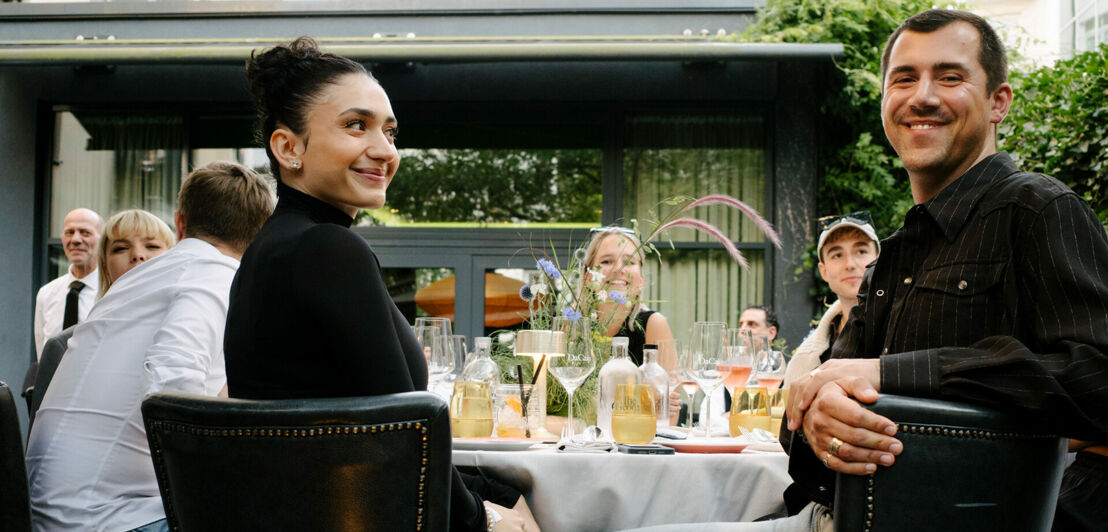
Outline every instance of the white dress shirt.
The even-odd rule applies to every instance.
[[[171,390],[215,396],[226,382],[222,347],[230,286],[239,263],[204,241],[192,238],[181,241],[176,247],[122,275],[84,321],[79,323],[41,404],[29,438],[27,458],[34,530],[39,531],[68,530],[122,532],[165,518],[140,410],[142,400],[149,392]]]
[[[34,337],[37,356],[41,356],[42,349],[46,341],[59,333],[62,329],[66,300],[71,282],[77,280],[87,286],[78,293],[78,320],[83,321],[87,316],[96,300],[99,286],[99,270],[95,269],[83,278],[78,279],[72,274],[73,269],[72,264],[67,273],[41,287],[37,294],[34,319]]]

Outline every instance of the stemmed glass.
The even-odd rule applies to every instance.
[[[758,359],[756,378],[759,386],[765,387],[771,393],[779,387],[783,381],[786,370],[786,366],[783,355],[780,351],[773,350],[769,345],[767,336],[754,336],[754,342],[757,347]]]
[[[426,358],[429,376],[428,389],[434,391],[441,378],[452,371],[454,363],[452,350],[447,346],[449,335],[444,335],[442,325],[418,325],[413,327],[413,330]]]
[[[731,371],[725,382],[725,388],[731,392],[733,401],[736,395],[735,389],[744,387],[751,375],[755,360],[753,347],[749,341],[749,336],[744,330],[736,328],[727,329],[727,346],[728,358],[727,363]]]
[[[588,318],[579,318],[575,321],[566,317],[554,317],[551,330],[554,335],[565,334],[565,353],[554,353],[549,360],[549,373],[554,376],[565,389],[569,397],[569,415],[567,424],[571,441],[576,434],[574,427],[574,392],[591,373],[595,367],[596,361],[593,351],[590,325]],[[566,439],[566,433],[563,429],[563,440]]]
[[[727,357],[726,324],[721,322],[698,322],[693,324],[689,349],[684,365],[687,374],[693,378],[704,392],[706,397],[706,412],[701,415],[704,421],[706,439],[711,437],[711,396],[715,389],[727,378],[731,371],[726,362]]]
[[[454,366],[453,371],[443,379],[447,382],[460,380],[462,372],[467,362],[467,339],[465,335],[459,335],[455,334],[450,336],[447,346],[451,353]]]
[[[685,392],[688,397],[689,406],[687,415],[691,426],[692,412],[692,404],[697,388],[697,384],[692,378],[685,375],[682,361],[685,355],[684,344],[677,338],[658,340],[659,362],[669,375],[671,393],[676,394],[679,386]],[[671,416],[679,417],[679,410],[674,415],[671,404]]]

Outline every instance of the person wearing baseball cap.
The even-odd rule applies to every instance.
[[[820,234],[817,246],[818,271],[838,298],[825,312],[816,328],[812,330],[796,350],[787,368],[784,386],[788,386],[794,379],[814,369],[830,357],[831,347],[846,323],[846,317],[852,307],[856,305],[860,285],[867,266],[876,259],[880,251],[880,243],[869,212],[861,211],[843,215],[823,217],[819,219]]]

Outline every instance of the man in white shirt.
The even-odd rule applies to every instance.
[[[36,531],[71,530],[91,531],[166,530],[165,518],[139,407],[148,393],[167,390],[214,396],[224,388],[225,378],[222,345],[230,285],[245,249],[273,209],[272,193],[263,178],[236,163],[215,162],[195,171],[183,182],[175,221],[180,242],[173,249],[138,266],[119,277],[85,320],[76,327],[67,352],[46,392],[30,434],[27,453],[33,523]]]
[[[99,282],[99,273],[97,269],[97,248],[104,222],[97,213],[85,208],[78,208],[68,213],[64,219],[61,239],[65,255],[71,264],[67,273],[41,287],[37,294],[34,318],[34,337],[37,356],[41,356],[43,346],[48,339],[56,335],[63,329],[86,318],[96,299]]]

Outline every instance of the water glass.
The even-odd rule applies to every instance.
[[[769,405],[766,388],[758,386],[734,389],[732,405],[730,416],[730,432],[733,438],[757,428],[768,431],[771,429]]]
[[[651,442],[655,437],[656,423],[654,389],[652,385],[646,384],[617,384],[612,422],[612,435],[616,442],[632,444],[643,444]]]
[[[768,391],[769,397],[770,419],[771,417],[770,431],[774,436],[779,436],[788,397],[788,388],[779,388]]]
[[[461,438],[490,437],[493,431],[493,410],[489,384],[484,382],[455,381],[450,403],[450,415],[452,436]]]
[[[542,433],[545,406],[545,397],[539,397],[533,394],[534,389],[531,384],[522,384],[522,395],[520,384],[516,383],[505,383],[494,386],[493,394],[495,415],[495,436],[505,438],[523,438],[528,437],[528,431],[532,437]],[[525,419],[522,396],[528,397]]]

